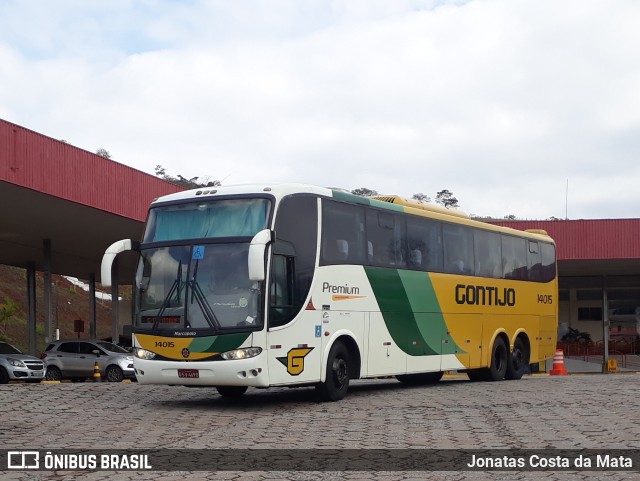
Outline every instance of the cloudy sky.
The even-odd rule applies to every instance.
[[[200,0],[181,1],[141,0],[0,0],[0,118],[91,151],[106,148],[114,160],[152,174],[159,163],[174,175],[210,177],[228,184],[255,182],[302,182],[353,189],[359,187],[408,196],[421,191],[433,198],[443,188],[453,192],[465,212],[484,216],[530,218],[605,218],[640,217],[640,7],[638,0]]]

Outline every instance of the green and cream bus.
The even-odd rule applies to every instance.
[[[104,254],[101,276],[103,285],[110,285],[112,264],[119,252],[136,249],[140,257],[135,278],[133,338],[135,372],[140,383],[215,386],[222,396],[239,396],[249,387],[290,386],[315,386],[322,399],[335,401],[345,397],[350,380],[393,376],[405,383],[437,382],[445,371],[465,371],[472,380],[520,379],[530,364],[552,357],[557,340],[557,280],[554,242],[542,231],[524,232],[475,221],[458,212],[394,196],[370,198],[356,196],[341,190],[294,184],[266,186],[236,186],[203,188],[164,196],[151,204],[142,241],[117,241]]]

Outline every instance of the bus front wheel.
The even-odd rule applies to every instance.
[[[344,343],[337,341],[331,348],[327,361],[326,376],[325,382],[319,384],[316,388],[320,399],[324,401],[337,401],[342,399],[346,396],[349,385],[349,359],[348,352]]]

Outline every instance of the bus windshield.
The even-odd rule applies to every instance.
[[[166,205],[153,207],[150,211],[143,243],[169,241],[183,239],[192,239],[234,237],[252,237],[258,232],[266,228],[270,203],[267,198],[241,198],[239,199],[216,199]]]
[[[224,243],[170,246],[142,249],[136,278],[137,294],[136,326],[138,331],[197,329],[215,332],[223,330],[252,330],[261,326],[262,318],[259,314],[260,284],[248,280],[248,243]]]

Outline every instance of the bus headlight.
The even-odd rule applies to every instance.
[[[156,355],[154,352],[150,351],[140,348],[135,348],[134,351],[135,357],[142,359],[149,360],[153,359]]]
[[[258,347],[250,347],[248,348],[241,348],[225,352],[220,354],[221,357],[226,360],[236,360],[250,358],[254,357],[258,355],[262,352],[262,348]]]

